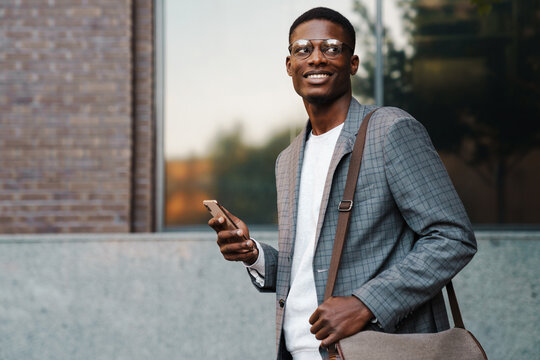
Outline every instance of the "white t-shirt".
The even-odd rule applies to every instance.
[[[287,349],[292,355],[294,360],[320,360],[319,348],[320,343],[310,331],[311,325],[308,320],[318,306],[313,271],[313,262],[315,238],[321,203],[328,170],[337,140],[344,124],[342,124],[319,136],[311,134],[306,143],[305,147],[300,184],[296,233],[291,273],[291,287],[285,308],[284,325],[284,332]]]
[[[319,136],[311,134],[306,142],[301,174],[295,244],[291,273],[291,286],[285,308],[284,325],[284,332],[287,349],[292,355],[294,360],[320,360],[319,347],[320,343],[310,331],[309,318],[316,309],[318,305],[312,266],[314,253],[315,236],[325,182],[335,146],[343,125],[342,124]],[[257,244],[259,251],[259,256],[256,262],[248,268],[259,285],[264,285],[264,254],[261,247]]]

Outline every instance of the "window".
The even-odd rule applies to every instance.
[[[403,107],[426,126],[474,223],[481,224],[509,223],[514,224],[536,224],[540,218],[540,193],[539,108],[538,104],[540,57],[538,53],[539,31],[535,16],[539,7],[529,2],[500,1],[478,9],[474,0],[442,0],[410,2],[384,1],[384,105]],[[285,70],[289,26],[304,10],[320,5],[314,1],[235,1],[234,6],[223,0],[184,2],[165,0],[164,123],[165,198],[163,224],[168,227],[206,224],[208,217],[201,200],[215,198],[250,224],[274,224],[276,220],[274,177],[274,162],[277,155],[299,131],[307,119],[301,100],[294,91]],[[363,67],[353,79],[354,95],[363,103],[373,103],[375,67],[374,1],[333,1],[331,7],[345,15],[357,28],[357,51]]]

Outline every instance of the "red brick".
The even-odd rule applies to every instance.
[[[101,16],[102,12],[102,9],[97,7],[75,7],[77,8],[72,8],[67,11],[67,15],[71,17],[75,17],[88,18],[97,17]]]
[[[41,205],[35,206],[36,212],[41,212],[56,213],[60,213],[66,207],[58,204],[53,204],[55,205]]]
[[[57,194],[54,194],[53,197],[54,200],[60,200],[58,201],[69,200],[81,200],[82,198],[83,197],[79,194],[67,193],[61,193]]]
[[[110,223],[114,221],[114,216],[108,215],[91,215],[93,216],[88,216],[86,219],[86,221],[91,222],[97,222]]]
[[[47,194],[21,194],[20,196],[20,200],[25,201],[34,201],[45,200],[49,199],[50,196]]]
[[[62,216],[54,216],[53,219],[55,223],[70,222],[75,222],[81,219],[79,218],[81,217],[74,215],[66,215]]]
[[[99,206],[90,204],[80,204],[76,205],[72,205],[68,208],[70,208],[70,211],[79,212],[84,212],[89,213],[98,211],[100,208]]]
[[[100,232],[107,233],[117,233],[126,232],[130,230],[124,225],[118,225],[116,226],[105,226],[101,227]]]
[[[96,228],[96,227],[88,225],[77,225],[73,226],[67,226],[62,228],[62,232],[71,233],[89,233],[98,232]]]
[[[83,0],[21,0],[9,3],[0,12],[0,19],[6,30],[2,34],[6,43],[0,57],[4,71],[0,72],[2,128],[0,135],[0,198],[3,216],[14,221],[0,222],[0,233],[57,232],[102,232],[149,231],[153,223],[153,126],[153,2],[149,0],[135,0],[136,14],[136,33],[132,34],[131,1]],[[133,68],[131,40],[133,35],[137,44]],[[135,113],[132,114],[131,97],[135,89]],[[132,170],[131,163],[133,148],[136,160]],[[137,71],[134,90],[132,78]],[[133,173],[137,177],[132,185]],[[85,224],[89,218],[93,225]]]

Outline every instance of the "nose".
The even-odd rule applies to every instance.
[[[312,65],[316,66],[321,64],[325,64],[327,63],[327,59],[322,52],[320,48],[320,46],[314,46],[313,52],[312,53],[309,58],[309,64]]]

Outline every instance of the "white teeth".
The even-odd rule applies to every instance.
[[[310,74],[309,76],[308,74],[308,78],[320,79],[325,78],[330,76],[327,74]]]

